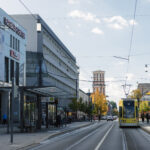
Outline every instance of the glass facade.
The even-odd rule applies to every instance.
[[[24,118],[25,124],[23,125],[28,126],[36,126],[37,114],[37,102],[36,104],[37,100],[36,97],[32,96],[25,96],[24,107]]]

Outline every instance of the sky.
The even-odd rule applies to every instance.
[[[77,64],[80,69],[80,80],[84,80],[93,81],[92,72],[96,70],[101,70],[105,71],[106,91],[107,99],[112,100],[118,103],[121,98],[125,97],[123,87],[125,83],[124,79],[127,79],[127,84],[131,85],[126,87],[126,92],[131,91],[137,88],[138,83],[148,83],[150,80],[150,19],[150,0],[137,0],[136,16],[134,21],[134,16],[135,0],[41,0],[22,0],[31,11],[33,13],[39,14],[56,34],[60,39],[77,59]],[[0,7],[9,14],[27,14],[29,13],[19,1],[20,0],[0,0]],[[86,82],[80,81],[80,87],[84,92],[92,91],[92,82]],[[130,59],[129,64],[127,60],[116,58],[112,56],[127,58],[130,52]],[[131,35],[133,24],[134,24],[132,44],[130,50]],[[145,64],[149,64],[147,74],[145,71]]]

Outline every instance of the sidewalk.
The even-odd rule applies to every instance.
[[[140,123],[140,128],[144,130],[145,131],[150,134],[150,122],[147,124],[146,120],[144,123],[140,122],[139,125]]]
[[[6,132],[7,128],[3,128],[0,127],[0,149],[3,150],[23,150],[23,148],[29,146],[33,145],[37,145],[41,142],[49,138],[65,133],[70,132],[77,129],[87,126],[88,126],[94,123],[95,122],[75,122],[71,124],[69,124],[65,127],[66,126],[59,128],[53,128],[45,131],[41,131],[34,133],[15,133],[14,136],[14,143],[12,144],[10,144],[10,134],[6,134]],[[1,131],[4,129],[5,129],[5,134],[3,131],[1,134]]]

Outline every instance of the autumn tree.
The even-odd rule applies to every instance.
[[[141,99],[142,95],[141,91],[138,89],[136,89],[131,92],[131,94],[127,97],[131,98],[136,99]]]
[[[108,110],[107,100],[106,99],[105,95],[104,95],[98,91],[98,90],[97,88],[96,93],[95,91],[92,95],[91,93],[92,102],[94,105],[95,106],[93,111],[94,111],[95,114],[106,114]]]

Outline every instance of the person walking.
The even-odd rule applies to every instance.
[[[144,122],[144,118],[145,116],[143,112],[142,112],[141,116],[143,124]]]
[[[3,124],[5,125],[7,122],[7,115],[5,114],[3,114]]]
[[[98,119],[100,122],[101,118],[101,115],[99,114]]]
[[[147,124],[148,122],[149,124],[149,113],[146,113]]]

